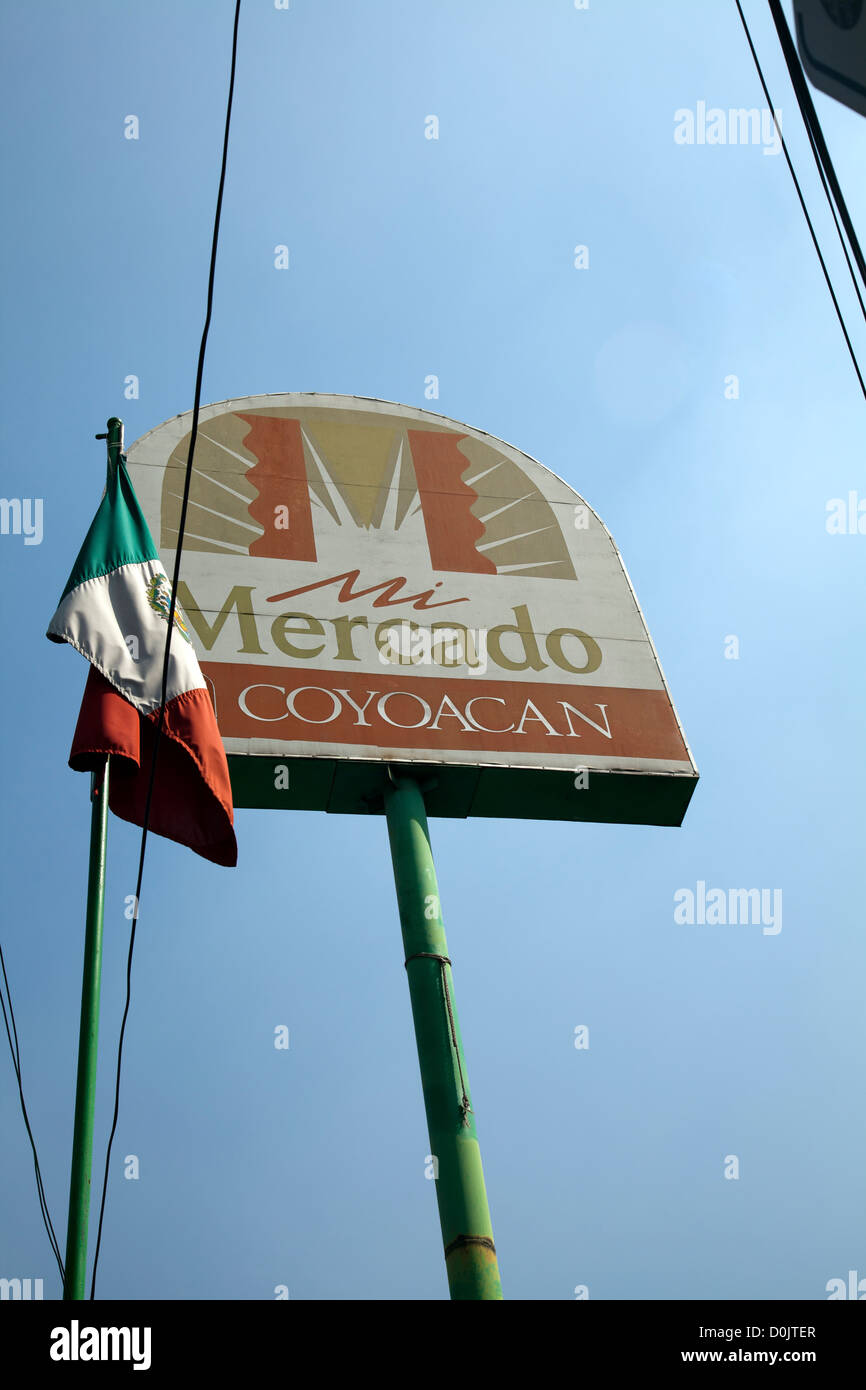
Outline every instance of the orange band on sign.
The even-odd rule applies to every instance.
[[[383,669],[383,675],[203,662],[201,668],[212,690],[220,732],[224,738],[282,739],[319,745],[427,749],[433,754],[456,750],[484,753],[563,753],[679,761],[689,759],[668,695],[662,690],[627,689],[426,676]]]

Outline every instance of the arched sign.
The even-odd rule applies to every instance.
[[[425,798],[429,813],[678,824],[698,777],[644,621],[615,545],[600,519],[570,487],[533,459],[488,434],[423,410],[357,397],[291,393],[227,401],[202,408],[184,543],[180,604],[212,695],[231,770],[236,805],[356,812],[381,809],[383,764],[414,764],[430,769]],[[128,449],[129,472],[168,572],[173,563],[191,424],[191,412],[156,427]]]

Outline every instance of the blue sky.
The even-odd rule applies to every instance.
[[[866,411],[782,155],[755,145],[677,145],[676,110],[765,106],[733,0],[639,6],[631,0],[441,3],[245,0],[205,401],[292,390],[360,394],[438,410],[525,449],[584,495],[612,531],[632,578],[702,777],[682,829],[437,819],[430,824],[505,1297],[559,1301],[586,1284],[591,1299],[823,1299],[828,1280],[866,1269],[863,1211],[862,1001],[863,561],[866,537],[827,533],[827,502],[865,488],[862,443]],[[2,333],[4,494],[44,500],[42,544],[2,535],[5,949],[17,1013],[27,1095],[55,1226],[65,1232],[89,830],[87,782],[65,767],[86,673],[83,659],[43,635],[102,491],[105,448],[92,437],[120,414],[128,441],[191,406],[220,153],[233,6],[226,0],[9,4],[2,74],[6,313]],[[238,869],[221,871],[169,842],[150,840],[98,1291],[102,1297],[270,1299],[285,1284],[292,1299],[447,1298],[423,1106],[384,820],[241,810]],[[11,1064],[1,1065],[0,1275],[59,1281],[42,1227]],[[133,827],[111,820],[95,1168],[108,1134],[138,838]],[[862,361],[866,338],[765,5],[744,8]],[[783,930],[675,923],[674,893],[697,884],[782,889]],[[865,121],[817,92],[813,97],[856,226],[866,233]],[[274,270],[275,245],[290,246],[290,270]],[[272,1047],[277,1024],[291,1029],[288,1052]],[[440,377],[439,402],[424,400],[427,375]],[[139,116],[140,139],[123,138],[127,115]],[[123,1179],[127,1154],[139,1158],[139,1180]],[[574,269],[575,245],[589,246],[589,268]],[[578,1024],[590,1028],[589,1050],[572,1046]],[[439,140],[424,139],[427,115],[439,116]],[[128,374],[140,379],[139,399],[123,398]]]

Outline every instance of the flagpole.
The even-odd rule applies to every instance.
[[[63,1300],[84,1300],[85,1294],[97,1062],[107,841],[107,827],[110,759],[107,754],[101,767],[91,775],[91,822],[80,1025]],[[96,437],[108,439],[108,468],[116,467],[123,443],[123,425],[113,416],[108,422],[108,434]]]
[[[423,794],[414,778],[394,775],[389,768],[385,805],[430,1143],[450,1294],[451,1300],[499,1300],[503,1298],[478,1141],[454,999],[450,965]]]
[[[106,755],[101,771],[91,774],[91,833],[76,1094],[65,1268],[64,1300],[81,1300],[85,1298],[87,1252],[97,1061],[106,859],[109,759]]]

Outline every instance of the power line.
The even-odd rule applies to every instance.
[[[816,160],[825,171],[863,281],[866,283],[866,262],[836,174],[798,57],[796,50],[783,14],[779,0],[769,0],[769,5],[794,90],[803,118],[811,139]]]
[[[774,116],[774,124],[779,136],[782,148],[823,273],[845,340],[864,399],[866,399],[866,388],[842,314],[803,196],[782,132],[775,120]],[[741,5],[739,0],[734,0],[770,111],[774,113],[775,110]]]
[[[26,1129],[33,1154],[34,1166],[42,1218],[61,1277],[61,1282],[65,1282],[65,1274],[63,1262],[47,1203],[35,1141],[32,1133],[24,1097],[21,1070],[19,1042],[8,978],[1,944],[0,946],[0,962],[5,990],[0,986],[0,1004],[18,1086],[20,1103]]]
[[[143,822],[126,976],[126,997],[118,1044],[114,1112],[107,1148],[90,1293],[90,1299],[94,1300],[97,1268],[101,1244],[111,1151],[118,1121],[123,1042],[130,1005],[132,963],[158,754],[163,729],[168,682],[170,647],[175,615],[182,551],[198,426],[206,347],[212,314],[216,259],[225,179],[237,56],[237,43],[241,0],[236,0],[233,29],[230,76],[226,113],[220,178],[214,220],[207,294],[207,307],[197,366],[192,424],[175,558],[163,664],[160,703],[153,745]]]
[[[866,320],[866,310],[857,279],[840,225],[835,204],[822,164],[818,147],[812,129],[809,124],[805,122],[807,132],[818,171],[840,242],[840,244],[864,320]]]

